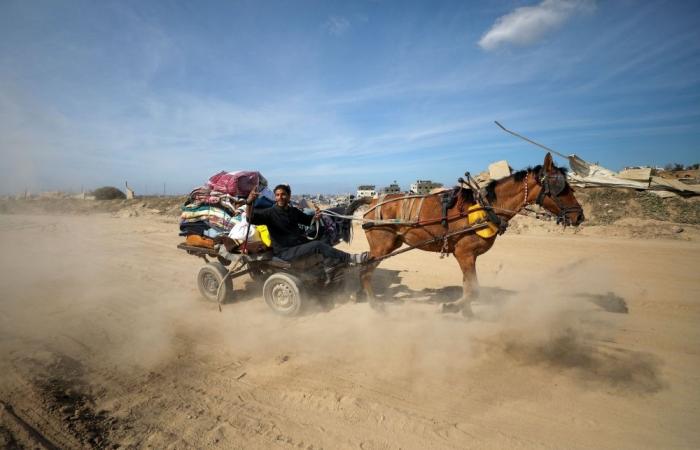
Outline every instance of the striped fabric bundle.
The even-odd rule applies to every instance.
[[[257,171],[246,171],[230,172],[222,171],[209,178],[205,185],[197,187],[191,191],[185,203],[181,208],[180,235],[184,236],[193,235],[206,236],[212,238],[228,234],[241,219],[237,208],[245,203],[247,196],[253,188],[260,192],[255,204],[258,207],[271,206],[274,202],[274,196],[270,190],[266,188],[268,181]]]

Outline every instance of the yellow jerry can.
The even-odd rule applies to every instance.
[[[267,247],[271,247],[272,244],[271,239],[269,232],[269,231],[266,225],[256,225],[256,228],[260,236],[262,243]]]
[[[474,225],[485,222],[488,223],[488,227],[482,228],[476,231],[476,234],[483,238],[488,238],[492,237],[498,233],[498,227],[494,224],[488,221],[488,218],[486,212],[480,204],[476,204],[471,206],[468,210],[468,219],[469,225]]]

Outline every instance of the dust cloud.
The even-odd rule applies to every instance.
[[[633,430],[636,426],[621,419],[630,406],[673,402],[677,410],[665,424],[677,437],[676,429],[690,424],[684,393],[692,392],[692,383],[675,375],[689,370],[667,371],[668,363],[690,370],[661,347],[635,345],[648,323],[642,314],[649,304],[634,297],[639,290],[618,267],[593,256],[598,251],[530,251],[523,241],[511,240],[484,257],[478,269],[482,287],[473,307],[476,318],[468,321],[459,314],[438,314],[440,304],[460,298],[460,272],[454,260],[416,252],[386,262],[376,273],[374,288],[386,304],[386,314],[378,314],[365,302],[350,301],[355,284],[296,318],[277,317],[262,301],[260,284],[244,277],[234,281],[234,295],[219,312],[217,305],[199,299],[194,278],[203,261],[177,250],[176,224],[158,216],[127,218],[96,214],[84,216],[40,216],[0,215],[0,230],[4,251],[0,260],[0,398],[26,418],[29,411],[45,411],[43,420],[68,430],[68,435],[43,431],[65,447],[119,445],[167,447],[217,446],[232,442],[244,443],[246,448],[267,448],[280,441],[299,447],[435,447],[462,448],[466,439],[497,448],[513,442],[489,431],[503,426],[518,429],[535,441],[561,447],[569,436],[540,432],[559,417],[575,420],[565,405],[576,400],[579,413],[595,420],[601,415]],[[687,336],[695,328],[678,316],[673,324]],[[360,251],[366,243],[358,236],[349,251]],[[677,345],[670,337],[663,345]]]
[[[292,319],[276,317],[259,298],[260,286],[250,280],[237,281],[236,297],[223,313],[214,313],[211,304],[191,301],[198,296],[194,288],[194,275],[199,266],[196,259],[164,250],[165,255],[145,254],[139,248],[154,230],[120,231],[121,220],[82,218],[58,219],[46,217],[32,230],[26,230],[20,217],[5,216],[3,228],[17,227],[33,235],[30,246],[25,239],[8,240],[2,263],[2,289],[6,296],[2,304],[3,335],[24,343],[12,353],[45,347],[54,351],[120,370],[150,370],[176,359],[181,348],[195,349],[201,355],[224,350],[262,360],[282,355],[298,355],[317,365],[328,359],[343,365],[364,367],[379,377],[401,376],[419,386],[423,380],[447,378],[488,358],[510,356],[525,364],[533,363],[605,375],[600,344],[615,338],[615,323],[601,322],[597,307],[576,294],[588,292],[591,279],[595,279],[600,293],[614,288],[607,270],[584,261],[534,277],[510,280],[511,285],[523,286],[516,292],[483,287],[481,298],[473,305],[478,318],[470,322],[457,315],[439,315],[439,303],[459,297],[462,288],[455,286],[432,291],[425,289],[415,292],[403,285],[397,271],[379,271],[378,289],[387,303],[387,314],[378,314],[365,303],[353,304],[344,294],[330,300],[337,306],[329,311],[311,308],[304,316]],[[180,273],[167,270],[177,257],[187,258],[191,272]]]
[[[153,281],[159,269],[152,270],[139,264],[142,255],[132,253],[139,241],[138,230],[130,243],[126,230],[121,231],[117,220],[88,217],[59,218],[47,216],[34,216],[31,224],[22,216],[2,216],[3,253],[0,263],[0,288],[4,294],[0,309],[3,321],[2,332],[6,343],[13,340],[20,348],[10,348],[14,355],[26,354],[28,350],[40,350],[44,347],[82,359],[89,355],[100,354],[99,362],[121,366],[149,366],[170,355],[173,337],[172,321],[184,314],[185,296],[176,290],[158,288]],[[116,246],[113,240],[114,235],[126,237],[125,243]]]
[[[662,387],[659,363],[650,355],[637,352],[624,353],[611,347],[619,331],[619,321],[603,318],[603,309],[588,297],[598,292],[608,292],[615,287],[610,268],[601,267],[592,261],[578,261],[548,273],[509,280],[511,284],[522,286],[518,291],[483,287],[480,298],[474,303],[476,318],[470,321],[457,314],[439,314],[439,303],[458,299],[461,294],[461,287],[413,290],[401,284],[399,272],[379,269],[375,286],[386,303],[386,313],[380,314],[372,310],[367,303],[352,304],[344,295],[329,300],[337,306],[329,311],[317,308],[296,319],[279,318],[263,310],[261,316],[230,318],[223,341],[240,351],[264,357],[279,355],[296,355],[321,366],[328,359],[339,365],[369,370],[375,376],[408,380],[414,389],[419,389],[427,381],[449,380],[488,359],[513,359],[517,364],[536,365],[556,371],[570,370],[577,379],[601,388],[615,387],[643,392],[654,392]],[[596,280],[596,287],[592,291],[589,280]],[[250,335],[251,320],[256,332]],[[641,371],[646,374],[639,377],[632,375]]]
[[[626,350],[615,344],[624,324],[624,316],[606,315],[602,312],[629,313],[624,299],[612,293],[617,286],[615,268],[592,258],[576,260],[552,271],[528,279],[527,287],[515,294],[498,312],[499,329],[492,343],[522,364],[543,366],[556,371],[567,371],[589,387],[607,389],[614,388],[620,392],[653,393],[667,386],[661,376],[661,361],[650,353]]]

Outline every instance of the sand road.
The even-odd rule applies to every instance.
[[[193,279],[202,261],[177,250],[176,225],[159,217],[117,218],[104,215],[50,217],[44,216],[0,215],[2,251],[0,266],[0,445],[72,448],[300,448],[304,449],[549,448],[700,448],[700,294],[698,242],[610,239],[576,236],[503,235],[477,266],[483,290],[474,321],[436,313],[438,303],[459,295],[460,273],[455,260],[416,250],[386,261],[376,275],[375,288],[390,302],[385,315],[377,315],[364,303],[345,302],[340,297],[332,310],[313,310],[293,320],[275,316],[260,299],[260,288],[245,276],[236,283],[237,300],[218,311],[217,306],[200,300]],[[350,247],[359,251],[368,245],[360,233]]]

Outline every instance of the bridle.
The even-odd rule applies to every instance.
[[[557,170],[553,173],[548,173],[543,167],[537,176],[537,181],[542,187],[536,199],[535,203],[540,206],[544,207],[544,198],[549,196],[559,209],[559,213],[556,216],[556,224],[572,225],[571,224],[567,214],[576,212],[583,213],[583,209],[580,205],[570,206],[564,206],[561,201],[560,196],[567,186],[566,177],[562,170]],[[525,180],[525,205],[528,205],[527,197],[528,193],[527,178]]]

